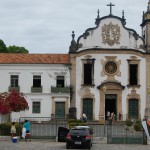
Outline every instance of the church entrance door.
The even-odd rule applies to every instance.
[[[107,112],[108,110],[111,114],[113,111],[116,116],[117,114],[117,95],[115,94],[106,94],[105,97],[105,119],[107,119]]]
[[[93,118],[93,100],[89,98],[85,98],[84,100],[83,98],[83,113],[85,113],[87,117],[88,120],[92,120]]]

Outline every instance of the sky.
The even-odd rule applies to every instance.
[[[70,43],[72,39],[71,35],[73,30],[75,33],[75,40],[84,33],[86,29],[90,28],[95,27],[95,20],[97,16],[97,10],[99,9],[100,13],[100,17],[107,16],[110,12],[110,8],[106,5],[111,3],[115,5],[112,9],[112,15],[122,17],[122,9],[125,13],[126,27],[133,29],[141,36],[141,29],[140,24],[142,23],[142,19],[143,11],[147,11],[148,0],[0,0],[0,39],[3,40],[7,47],[14,45],[24,47],[31,53],[41,53],[45,54],[50,53],[68,53],[69,49]]]

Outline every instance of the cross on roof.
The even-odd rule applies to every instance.
[[[111,3],[106,6],[110,6],[110,15],[112,15],[112,6],[116,6],[115,5]]]

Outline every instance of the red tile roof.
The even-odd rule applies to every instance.
[[[69,54],[22,54],[8,53],[10,54],[6,53],[0,53],[0,64],[68,64],[69,62]]]

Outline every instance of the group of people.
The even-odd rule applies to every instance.
[[[114,112],[111,112],[111,114],[108,110],[107,112],[107,119],[109,123],[109,125],[112,125],[114,118],[115,120],[115,116]]]
[[[114,112],[111,112],[111,114],[108,110],[107,112],[107,119],[110,125],[111,124],[112,124],[114,120],[116,120],[117,117]],[[119,121],[122,120],[122,115],[123,114],[119,113],[118,118]]]
[[[27,140],[28,138],[31,142],[30,136],[31,138],[30,131],[30,121],[26,120],[25,119],[25,123],[23,125],[22,132],[22,136],[25,140],[26,142]],[[15,122],[12,122],[11,131],[11,136],[12,138],[16,136],[16,127]]]

